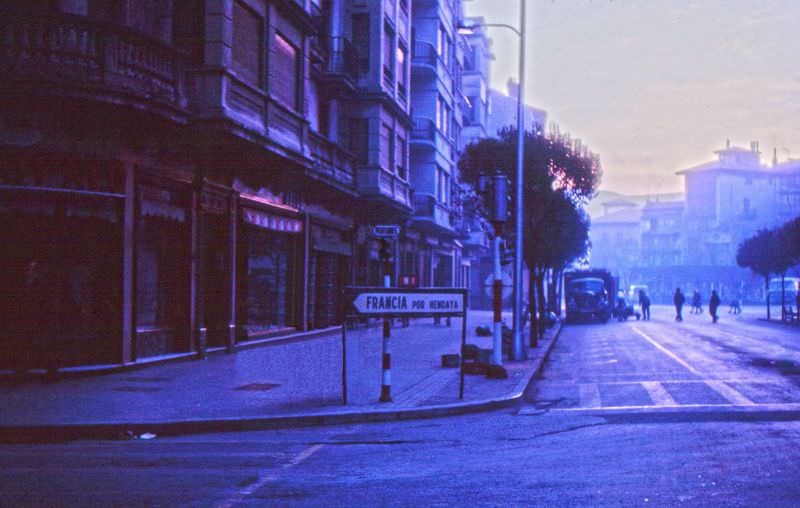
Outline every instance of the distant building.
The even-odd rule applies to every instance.
[[[591,239],[592,243],[590,258],[593,267],[612,269],[620,277],[623,284],[629,281],[630,270],[640,265],[641,220],[642,210],[636,205],[628,201],[615,200],[626,204],[619,207],[612,206],[607,208],[611,212],[591,221]]]
[[[518,96],[519,84],[510,78],[507,84],[508,93],[506,94],[492,88],[489,93],[490,99],[490,109],[488,125],[487,129],[490,136],[497,137],[497,132],[506,127],[511,127],[516,128],[517,124]],[[547,121],[547,112],[543,110],[526,105],[524,109],[525,113],[525,117],[523,122],[525,130],[531,130],[535,124],[539,130],[543,131]]]

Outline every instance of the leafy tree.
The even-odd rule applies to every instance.
[[[765,293],[767,300],[767,319],[770,319],[770,307],[768,294],[769,286],[769,277],[773,273],[772,264],[767,250],[771,249],[774,242],[774,235],[772,231],[767,229],[761,229],[753,236],[742,242],[737,249],[736,261],[739,266],[746,268],[763,277],[765,282]]]
[[[532,277],[530,292],[531,297],[532,339],[534,330],[539,334],[542,328],[537,319],[544,311],[543,278],[548,270],[560,272],[568,263],[585,253],[588,243],[588,220],[580,210],[580,206],[593,196],[601,178],[602,170],[597,156],[565,137],[542,135],[535,130],[525,132],[523,152],[523,200],[524,256]],[[459,164],[463,180],[476,185],[481,175],[499,172],[507,176],[511,182],[515,182],[517,155],[517,130],[509,127],[500,131],[497,138],[486,138],[467,146]],[[514,186],[512,184],[509,211],[511,217],[515,216]],[[534,293],[539,293],[537,314],[534,304]],[[515,241],[510,230],[511,242]]]

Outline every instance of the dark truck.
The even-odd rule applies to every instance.
[[[616,281],[609,271],[596,269],[583,271],[565,272],[564,277],[564,288],[566,307],[566,322],[589,322],[595,320],[605,323],[610,319],[613,313],[616,291]]]

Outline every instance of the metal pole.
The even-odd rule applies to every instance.
[[[502,225],[496,222],[494,226],[495,232],[495,236],[493,240],[493,338],[492,365],[502,365],[502,275],[500,255],[501,233]]]
[[[390,318],[383,318],[382,349],[382,381],[381,392],[379,402],[392,402],[391,391],[391,375],[390,371],[391,359],[390,336]],[[391,268],[388,251],[388,244],[382,239],[381,255],[383,258],[383,267],[384,271],[383,284],[385,288],[391,287]]]
[[[523,246],[523,174],[524,140],[524,107],[525,73],[526,15],[526,0],[520,0],[520,51],[517,125],[518,132],[517,147],[517,160],[515,190],[515,240],[513,334],[512,352],[514,360],[525,360],[525,352],[523,348],[522,331],[522,268]]]

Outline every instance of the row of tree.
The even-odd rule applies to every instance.
[[[589,246],[589,219],[582,206],[593,196],[600,182],[602,171],[598,157],[568,138],[558,135],[543,135],[536,129],[525,132],[523,164],[523,244],[524,260],[529,269],[530,285],[531,346],[535,346],[544,331],[544,316],[547,310],[547,301],[557,311],[554,284],[549,284],[549,295],[545,295],[544,281],[549,277],[554,281],[558,281],[563,270],[576,259],[585,256]],[[498,132],[498,138],[485,138],[467,147],[459,163],[463,179],[475,186],[482,175],[500,172],[515,182],[517,155],[517,130],[510,127]],[[512,186],[509,214],[514,217],[516,199]],[[516,242],[511,230],[505,234],[508,243]],[[485,210],[485,206],[478,200],[475,205]]]
[[[765,292],[767,300],[767,318],[770,319],[769,281],[771,276],[776,275],[781,277],[781,313],[785,312],[786,306],[784,280],[789,270],[793,267],[800,265],[800,216],[774,229],[761,229],[753,236],[742,242],[738,247],[736,259],[739,266],[746,268],[763,277],[765,282]]]

